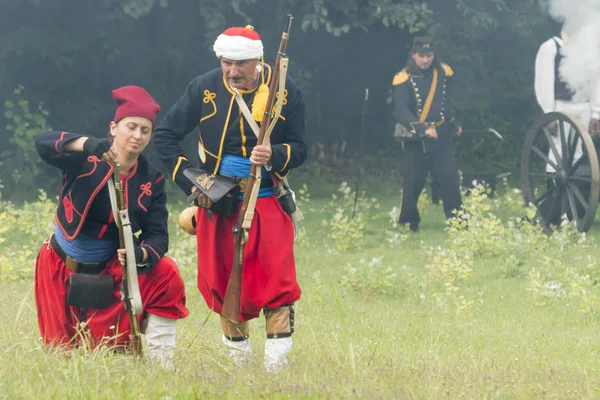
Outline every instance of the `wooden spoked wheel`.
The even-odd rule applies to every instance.
[[[577,228],[580,232],[587,232],[593,223],[600,195],[600,176],[598,159],[594,143],[586,128],[574,117],[568,114],[559,112],[551,112],[541,117],[527,132],[521,159],[521,187],[524,200],[527,205],[532,204],[537,208],[537,219],[546,228],[552,230],[559,226],[566,220],[575,221]]]

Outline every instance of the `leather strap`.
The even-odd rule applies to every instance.
[[[423,108],[423,111],[420,116],[420,122],[424,123],[427,119],[435,94],[437,86],[438,80],[438,73],[437,68],[434,67],[433,71],[433,75],[432,82],[425,104]]]

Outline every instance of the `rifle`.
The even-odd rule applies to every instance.
[[[125,308],[127,312],[130,325],[131,337],[131,346],[135,355],[141,357],[143,351],[140,331],[137,317],[142,311],[142,304],[137,277],[137,263],[135,257],[135,250],[133,240],[133,234],[131,224],[128,213],[127,207],[124,201],[124,191],[120,176],[120,163],[114,163],[113,180],[109,180],[109,191],[113,213],[119,233],[120,249],[126,249],[126,264],[122,269],[122,295]]]
[[[236,224],[233,230],[234,242],[234,260],[223,302],[221,314],[233,323],[239,323],[244,246],[248,237],[248,231],[251,225],[262,178],[262,169],[253,164],[245,188],[245,193]],[[268,127],[278,121],[272,121],[274,116],[273,107],[274,100],[277,89],[278,77],[282,60],[288,61],[285,53],[293,16],[289,15],[286,30],[282,33],[282,37],[271,77],[265,111],[260,124],[257,145],[261,145],[268,142]]]

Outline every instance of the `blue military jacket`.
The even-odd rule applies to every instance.
[[[404,69],[394,76],[392,93],[394,102],[394,114],[397,122],[406,127],[414,136],[413,141],[420,138],[423,142],[424,149],[429,152],[441,147],[451,146],[455,127],[454,123],[453,100],[452,70],[448,65],[435,63],[427,71]],[[438,139],[423,138],[424,132],[431,126],[435,126],[438,132]]]
[[[111,207],[107,183],[113,172],[113,166],[95,157],[79,152],[69,152],[64,150],[65,144],[84,135],[65,132],[52,131],[40,133],[36,138],[35,144],[40,156],[49,164],[63,170],[63,185],[55,218],[57,223],[67,240],[71,241],[82,232],[88,236],[100,239],[119,241],[118,232]],[[150,165],[141,154],[137,162],[128,175],[123,177],[124,195],[132,225],[133,232],[140,232],[139,239],[141,246],[146,248],[152,265],[156,264],[168,250],[168,240],[166,199],[164,175]]]
[[[173,106],[154,131],[154,147],[160,155],[174,181],[188,194],[191,190],[192,184],[183,174],[183,170],[193,166],[180,142],[198,126],[199,132],[198,152],[200,157],[200,168],[217,174],[223,155],[228,154],[249,158],[257,139],[243,116],[235,100],[235,94],[225,80],[221,69],[217,68],[193,79],[189,84],[181,98]],[[271,163],[272,167],[271,171],[282,177],[305,161],[307,154],[307,147],[304,140],[305,122],[305,107],[302,94],[298,86],[288,77],[286,81],[286,87],[280,119],[275,126],[270,139],[272,151]],[[250,108],[256,90],[249,91],[239,90]],[[270,67],[266,66],[266,81],[269,81]]]

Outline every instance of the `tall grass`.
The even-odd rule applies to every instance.
[[[175,224],[178,208],[172,210],[170,255],[176,260],[187,283],[190,316],[178,323],[177,370],[167,371],[128,356],[81,349],[64,354],[43,349],[38,336],[31,276],[34,259],[16,265],[12,259],[15,249],[26,248],[35,254],[43,239],[41,230],[18,234],[2,233],[3,262],[0,289],[0,398],[15,399],[49,398],[54,399],[335,398],[403,398],[414,399],[463,398],[600,398],[599,297],[597,262],[600,252],[596,243],[600,225],[596,223],[588,236],[568,228],[548,238],[538,229],[520,220],[529,211],[520,206],[520,195],[508,187],[495,199],[489,199],[483,190],[466,198],[469,229],[444,225],[442,208],[422,199],[423,221],[418,235],[392,224],[398,196],[360,196],[355,220],[349,218],[354,193],[343,185],[335,198],[311,198],[306,191],[299,199],[306,218],[301,239],[296,245],[297,271],[304,294],[296,306],[296,330],[289,368],[278,375],[269,375],[263,370],[264,318],[251,323],[250,339],[254,348],[254,359],[248,369],[239,369],[228,359],[220,341],[220,321],[208,311],[195,287],[195,238],[185,236]],[[12,209],[4,203],[0,212],[11,218],[29,215],[34,205]]]

